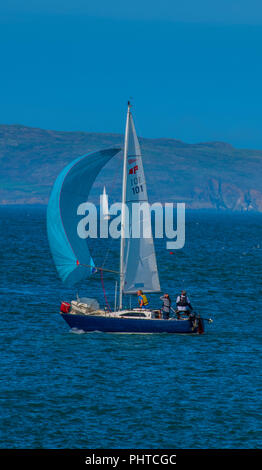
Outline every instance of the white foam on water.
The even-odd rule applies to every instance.
[[[70,333],[77,334],[92,334],[94,333],[103,334],[104,332],[98,330],[88,331],[87,331],[74,327],[69,330]]]
[[[85,334],[86,332],[84,330],[76,328],[71,328],[69,332],[75,334]]]

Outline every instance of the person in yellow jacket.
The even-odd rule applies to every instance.
[[[149,304],[148,300],[146,296],[146,295],[143,294],[142,290],[138,290],[137,292],[139,307],[142,308],[147,308]]]

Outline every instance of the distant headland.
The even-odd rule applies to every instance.
[[[176,139],[166,138],[149,139],[140,138],[143,155],[150,202],[184,202],[189,209],[215,209],[241,211],[262,211],[262,150],[237,149],[226,143],[220,142],[212,142],[188,144]],[[0,125],[0,204],[47,204],[51,188],[59,172],[74,158],[94,150],[114,146],[123,146],[123,136],[119,134],[57,131],[27,127],[22,125]],[[108,190],[110,202],[119,200],[121,182],[121,154],[107,164],[96,181],[93,190],[94,200],[102,193],[104,183]]]

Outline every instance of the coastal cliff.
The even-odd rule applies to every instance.
[[[237,149],[226,143],[220,142],[211,142],[195,144],[188,144],[176,139],[154,139],[140,138],[143,155],[150,202],[185,202],[187,207],[193,209],[212,209],[242,211],[262,211],[262,150]],[[123,136],[118,134],[110,134],[45,130],[18,125],[0,125],[0,204],[47,204],[50,191],[56,177],[63,167],[76,157],[101,148],[116,146],[123,147]],[[110,203],[119,199],[121,194],[121,163],[122,153],[108,163],[96,181],[92,193],[95,201],[105,184],[108,189]]]

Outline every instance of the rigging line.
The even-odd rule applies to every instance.
[[[111,240],[109,242],[109,247],[108,247],[102,263],[102,267],[98,268],[97,267],[95,268],[100,270],[101,286],[102,284],[102,286],[104,297],[106,305],[110,312],[112,312],[112,311],[108,302],[105,289],[103,277],[103,271],[108,272],[119,274],[119,272],[113,270],[105,269],[103,266],[104,266],[107,259],[112,245],[113,240],[111,237]],[[116,168],[111,188],[114,189],[116,185],[116,180],[118,173]],[[120,156],[116,157],[119,158],[119,157]]]
[[[92,265],[91,265],[80,263],[77,264],[84,267],[93,268],[95,270],[99,270],[101,272],[103,271],[112,273],[119,274],[119,271],[118,271],[107,269],[100,267]]]
[[[105,301],[108,308],[111,313],[112,311],[108,303],[108,301],[106,295],[104,284],[103,279],[103,270],[100,270],[101,283],[102,285],[104,296]]]
[[[109,241],[109,245],[108,247],[102,263],[102,267],[104,266],[106,261],[107,261],[108,256],[111,249],[112,248],[113,238],[111,237]],[[111,186],[111,189],[114,189],[116,187],[116,183],[117,177],[119,174],[119,169],[118,166],[115,170],[113,181]],[[117,155],[117,159],[119,159],[120,160],[120,155]],[[121,160],[122,161],[122,158]]]

